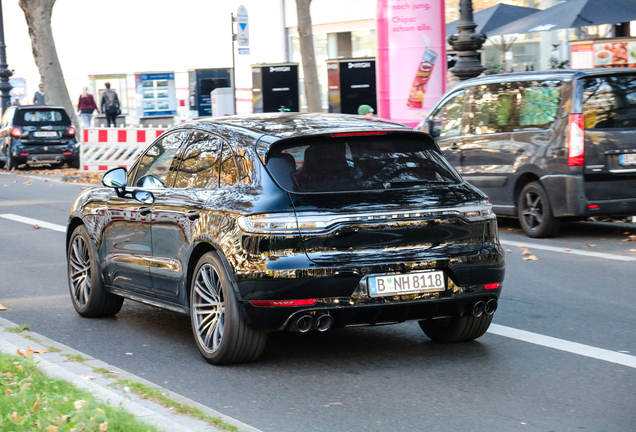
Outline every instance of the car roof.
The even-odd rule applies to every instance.
[[[63,109],[65,108],[61,106],[45,105],[16,105],[15,107],[18,109],[31,109],[29,110],[36,109]]]
[[[225,125],[239,128],[281,139],[286,138],[309,135],[325,134],[350,131],[377,131],[401,129],[411,129],[404,125],[393,121],[376,118],[351,115],[311,113],[272,113],[270,114],[262,114],[235,116],[202,119],[197,121],[214,125]]]
[[[452,88],[452,90],[456,90],[477,85],[505,82],[543,79],[547,80],[551,79],[565,81],[569,81],[589,76],[615,75],[618,74],[636,74],[636,68],[596,68],[594,69],[570,70],[558,70],[536,71],[519,72],[490,75],[478,78],[469,79]]]

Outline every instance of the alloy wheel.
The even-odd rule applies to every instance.
[[[527,225],[530,229],[535,229],[543,223],[544,215],[543,203],[541,199],[540,195],[533,191],[528,191],[525,196],[525,204],[526,204],[522,210],[522,215]]]
[[[70,277],[73,290],[73,295],[75,300],[80,307],[86,306],[90,295],[91,287],[91,277],[90,258],[87,244],[82,237],[78,235],[73,240],[69,258],[71,277]]]
[[[219,276],[215,268],[210,264],[206,263],[200,267],[196,276],[194,287],[193,303],[192,305],[194,318],[193,323],[196,336],[198,338],[200,345],[210,352],[215,352],[220,346],[224,330],[225,312],[225,300]]]

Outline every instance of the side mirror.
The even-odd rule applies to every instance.
[[[127,185],[127,172],[126,168],[120,167],[109,170],[102,178],[102,184],[107,187],[118,189],[124,189]]]
[[[138,201],[145,204],[153,204],[155,200],[154,196],[151,192],[145,191],[137,191],[133,192],[133,198]]]

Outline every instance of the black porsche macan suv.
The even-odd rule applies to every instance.
[[[263,350],[268,332],[278,330],[321,331],[348,326],[374,326],[416,320],[428,337],[441,342],[461,342],[481,337],[490,325],[504,279],[504,255],[498,240],[496,218],[482,193],[464,181],[444,158],[430,135],[387,121],[351,116],[312,114],[278,114],[201,120],[177,125],[158,138],[128,171],[121,167],[104,174],[103,185],[83,192],[73,205],[67,229],[68,276],[73,305],[82,317],[114,316],[127,298],[190,315],[196,343],[203,356],[214,365],[256,360]]]
[[[80,160],[79,144],[75,138],[76,131],[63,107],[55,106],[11,106],[4,113],[0,127],[0,165],[4,164],[5,169],[10,170],[24,164],[31,165],[49,164],[53,165],[66,163],[73,168],[79,168]]]

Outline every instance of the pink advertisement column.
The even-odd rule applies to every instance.
[[[444,93],[446,85],[446,64],[444,4],[443,0],[378,0],[377,23],[377,69],[378,113],[379,117],[393,120],[415,127]]]

